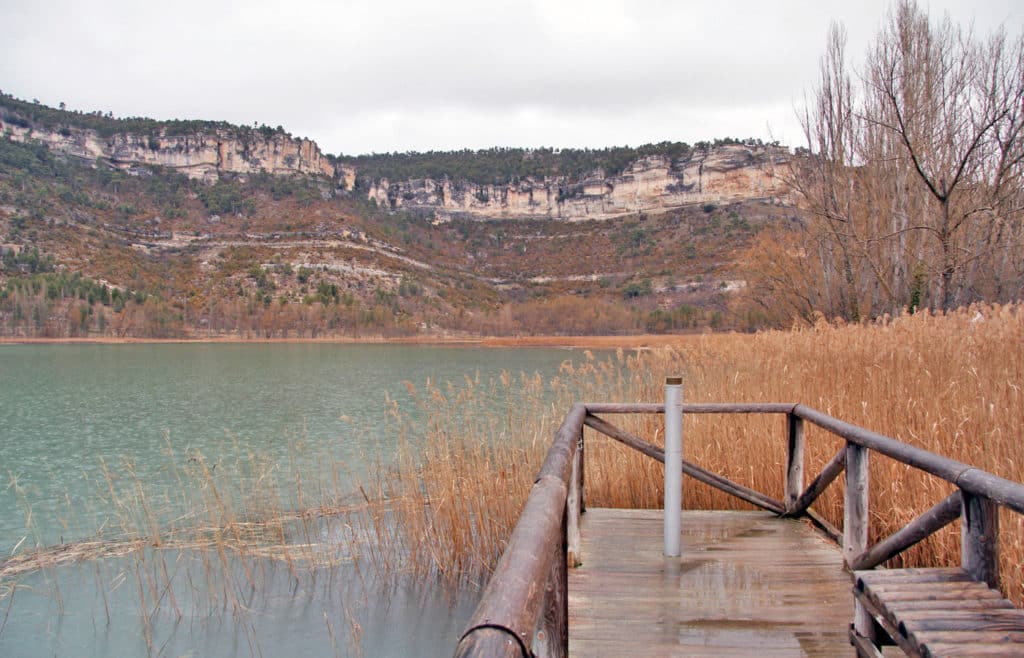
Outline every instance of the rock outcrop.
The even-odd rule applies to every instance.
[[[164,128],[151,135],[118,132],[106,137],[94,130],[72,126],[66,126],[53,130],[13,121],[0,115],[0,135],[15,141],[43,143],[53,151],[92,162],[98,160],[126,170],[142,166],[159,166],[174,170],[194,179],[216,182],[222,173],[249,174],[264,172],[272,174],[302,174],[335,177],[335,168],[312,140],[293,138],[282,132],[227,127],[186,134],[176,134]]]
[[[563,176],[527,177],[505,184],[484,184],[462,179],[375,180],[357,187],[357,166],[352,162],[328,159],[312,140],[293,138],[282,129],[240,127],[224,123],[193,121],[160,122],[149,119],[116,119],[99,115],[82,115],[29,104],[0,93],[0,136],[16,141],[42,143],[55,152],[140,173],[147,167],[160,166],[212,184],[225,174],[302,174],[331,178],[339,188],[365,196],[385,208],[410,210],[440,222],[458,216],[482,219],[509,218],[544,218],[562,220],[606,219],[634,213],[657,212],[689,204],[782,196],[785,191],[777,173],[789,156],[784,147],[729,143],[707,148],[694,148],[681,158],[655,155],[635,160],[620,173],[608,174],[599,170],[578,179]]]
[[[633,162],[622,174],[610,176],[597,172],[581,180],[570,180],[563,177],[527,178],[515,183],[500,185],[483,185],[464,180],[430,179],[395,181],[382,179],[369,186],[368,197],[382,206],[429,213],[441,221],[456,215],[482,219],[512,217],[546,218],[566,220],[605,219],[640,212],[656,212],[693,203],[721,202],[741,199],[778,197],[785,193],[778,171],[788,158],[788,151],[782,147],[765,146],[723,145],[674,160],[663,156],[652,156]]]

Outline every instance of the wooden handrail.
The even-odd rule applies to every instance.
[[[542,645],[542,655],[564,655],[568,650],[559,643],[551,643],[551,637],[563,637],[567,614],[546,614],[546,604],[553,598],[567,606],[564,577],[564,559],[555,559],[556,553],[564,556],[565,513],[571,467],[586,411],[582,404],[575,404],[558,431],[517,523],[455,653],[458,657],[511,656],[535,656],[535,646]],[[549,617],[563,628],[544,628],[544,620]],[[550,583],[553,575],[561,582]],[[562,562],[561,570],[555,565]]]
[[[683,414],[787,414],[786,500],[782,502],[683,460],[683,473],[781,516],[809,516],[834,536],[837,531],[818,517],[809,506],[845,469],[847,490],[844,505],[843,547],[846,564],[859,569],[877,566],[960,517],[963,566],[975,579],[998,586],[998,504],[1024,515],[1024,485],[840,420],[801,404],[779,403],[683,403]],[[579,559],[578,515],[584,510],[584,473],[582,432],[584,425],[663,462],[662,449],[599,418],[597,414],[664,414],[664,404],[575,403],[558,430],[518,522],[456,650],[456,656],[562,656],[568,654],[566,557],[573,568]],[[872,450],[949,482],[959,490],[882,541],[868,547],[868,458]],[[801,493],[803,474],[804,420],[845,440],[846,444]],[[869,632],[870,620],[858,606],[854,623],[859,632]]]
[[[987,498],[1024,514],[1024,485],[998,476],[969,465],[902,442],[838,419],[803,404],[789,403],[683,403],[683,413],[712,414],[792,414],[852,443],[868,448],[943,479],[973,494]],[[586,403],[586,409],[591,414],[620,414],[631,413],[664,414],[664,405],[659,403]]]
[[[873,450],[945,480],[972,494],[984,497],[1024,514],[1024,485],[995,475],[966,464],[899,441],[832,417],[803,405],[795,405],[792,413],[852,443]]]
[[[684,414],[692,413],[705,414],[784,414],[789,413],[798,405],[794,403],[684,403],[681,408]],[[624,414],[629,413],[652,414],[664,414],[664,403],[586,403],[587,411],[592,414]]]

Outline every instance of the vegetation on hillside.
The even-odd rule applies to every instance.
[[[475,150],[388,153],[353,156],[338,156],[334,161],[356,167],[357,172],[356,187],[362,190],[378,180],[441,179],[465,180],[480,184],[498,184],[515,183],[525,178],[566,177],[572,181],[599,171],[608,177],[620,174],[633,162],[651,156],[663,156],[672,159],[687,158],[716,146],[738,144],[761,145],[761,140],[753,138],[742,140],[727,137],[709,142],[699,142],[692,146],[684,142],[667,141],[633,147],[626,146],[597,149],[555,148],[495,148]]]
[[[730,274],[733,249],[749,241],[762,226],[786,215],[786,209],[760,203],[684,208],[661,215],[641,215],[604,222],[565,223],[536,220],[454,221],[436,226],[400,212],[385,212],[353,195],[335,195],[331,186],[314,177],[268,175],[226,176],[212,186],[156,167],[141,173],[61,156],[40,145],[1,139],[0,148],[0,290],[0,335],[45,336],[316,338],[330,336],[402,335],[425,332],[468,332],[472,334],[625,333],[761,326],[758,313],[731,314],[723,284]],[[108,304],[75,294],[46,295],[31,258],[47,259],[47,271],[97,282],[125,294],[126,304]]]
[[[52,108],[37,102],[28,102],[0,92],[0,119],[17,126],[57,132],[74,128],[96,131],[100,136],[110,137],[116,134],[128,134],[155,137],[161,134],[184,136],[221,131],[229,131],[244,139],[256,134],[268,139],[275,136],[292,137],[280,126],[272,128],[266,125],[255,127],[241,126],[222,121],[194,120],[158,120],[145,117],[114,117],[113,112],[66,110],[62,102],[60,108]]]

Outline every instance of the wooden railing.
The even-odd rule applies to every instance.
[[[682,473],[757,506],[785,517],[806,516],[842,547],[845,563],[852,570],[870,569],[895,556],[960,518],[962,566],[974,579],[999,587],[999,505],[1024,514],[1024,485],[845,422],[800,404],[763,403],[759,404],[725,403],[717,404],[683,404],[683,414],[785,414],[787,422],[784,500],[780,501],[684,460]],[[633,413],[664,414],[663,404],[576,404],[572,407],[558,431],[517,524],[454,654],[459,657],[510,656],[565,656],[568,649],[568,621],[567,568],[579,565],[579,516],[584,510],[584,425],[664,463],[663,450],[599,416]],[[956,485],[957,490],[899,530],[873,545],[868,546],[869,455],[872,450]],[[806,421],[845,440],[844,446],[804,488],[804,426]],[[843,529],[835,528],[811,509],[811,505],[845,469],[846,477]],[[871,618],[859,607],[854,614],[854,626],[865,635],[871,632]]]

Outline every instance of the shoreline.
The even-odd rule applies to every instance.
[[[133,344],[353,344],[440,345],[506,348],[511,347],[552,347],[610,349],[620,348],[629,349],[661,347],[680,344],[695,334],[639,334],[618,336],[439,336],[386,337],[374,336],[356,338],[350,337],[292,338],[249,338],[230,336],[190,338],[84,337],[24,337],[0,336],[0,345],[28,344],[41,345],[82,345],[87,344],[110,345]]]

